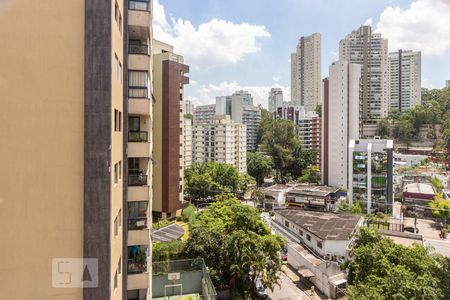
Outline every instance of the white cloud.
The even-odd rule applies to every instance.
[[[271,86],[241,86],[237,81],[230,82],[224,81],[217,85],[215,84],[198,85],[198,87],[194,87],[186,98],[192,100],[195,105],[199,105],[210,104],[215,103],[216,96],[230,95],[238,90],[245,90],[251,93],[253,97],[255,105],[261,105],[267,109],[268,95],[269,92],[272,87],[277,87],[282,88],[285,102],[290,100],[290,88],[275,84]]]
[[[278,76],[273,76],[272,79],[274,82],[278,82],[280,79],[280,77]]]
[[[330,51],[329,54],[329,58],[330,56],[331,61],[335,61],[338,60],[339,56],[339,54],[338,53],[334,51]]]
[[[416,0],[406,10],[399,7],[388,7],[383,11],[377,24],[376,31],[382,33],[384,37],[389,38],[389,46],[390,50],[405,49],[420,50],[424,55],[435,56],[439,56],[445,53],[450,47],[450,0]]]
[[[373,24],[373,19],[371,18],[369,18],[365,21],[364,25],[367,25],[372,26]]]
[[[264,26],[256,25],[245,23],[236,24],[230,21],[226,21],[214,18],[208,22],[200,24],[197,28],[188,20],[171,18],[168,22],[164,8],[157,0],[155,0],[153,5],[154,17],[153,29],[155,38],[174,46],[176,52],[186,57],[186,62],[196,69],[237,63],[246,55],[252,54],[261,51],[256,41],[260,38],[270,37],[270,34]]]

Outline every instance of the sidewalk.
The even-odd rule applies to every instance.
[[[306,294],[309,299],[314,300],[323,300],[330,299],[323,295],[316,287],[312,296],[310,292],[311,290],[312,283],[306,280],[299,280],[301,279],[297,273],[291,266],[287,265],[283,265],[282,270],[286,275],[298,288]]]

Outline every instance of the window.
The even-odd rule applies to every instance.
[[[118,234],[118,217],[117,215],[114,221],[114,236],[117,236]]]
[[[118,277],[117,279],[118,275],[117,269],[114,276],[114,290],[117,289]]]
[[[119,258],[118,267],[117,265],[117,270],[118,274],[121,274],[122,269],[121,262],[121,258]]]
[[[128,81],[129,89],[129,97],[132,98],[148,98],[148,72],[144,71],[129,71],[129,83]]]
[[[322,249],[322,241],[317,241],[317,247],[321,249]]]
[[[115,109],[114,112],[114,130],[117,131],[121,131],[122,127],[121,125],[122,121],[122,112],[119,111]]]
[[[118,179],[121,180],[122,178],[121,173],[122,175],[122,163],[123,162],[119,161],[118,166]]]
[[[284,222],[286,227],[289,228],[289,224],[290,225],[288,221],[284,220],[286,221]]]
[[[129,9],[132,10],[143,10],[145,11],[149,9],[149,7],[148,0],[130,0],[129,3]]]
[[[122,214],[121,209],[119,209],[118,216],[118,225],[119,227],[122,226]]]
[[[122,16],[119,10],[119,19],[118,23],[119,27],[119,30],[122,34]]]
[[[306,239],[309,241],[311,241],[311,237],[308,233],[306,236]]]
[[[119,165],[117,162],[114,166],[114,184],[117,184],[118,183],[119,175]]]
[[[300,229],[298,229],[300,237],[301,236],[303,236],[303,231]]]
[[[115,56],[115,77],[118,81],[122,82],[122,65],[116,53]]]

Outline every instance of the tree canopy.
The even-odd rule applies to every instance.
[[[303,175],[304,171],[315,161],[317,153],[312,150],[304,149],[298,136],[298,127],[290,120],[272,119],[270,115],[263,113],[263,119],[260,125],[259,131],[260,137],[260,150],[266,153],[272,157],[273,162],[277,177],[277,181],[281,182],[285,182],[291,179],[297,179]]]
[[[450,218],[450,200],[444,199],[443,195],[444,194],[440,193],[435,196],[434,200],[429,203],[430,208],[432,209],[433,215],[441,220],[445,226]]]
[[[201,198],[212,197],[221,193],[238,192],[246,188],[254,179],[244,174],[239,174],[238,170],[232,165],[223,163],[211,162],[206,163],[201,163],[195,164],[187,168],[184,173],[185,187],[186,192],[192,197],[197,199]]]
[[[264,178],[269,175],[273,167],[273,163],[271,157],[269,157],[260,152],[247,152],[247,170],[248,174],[255,178],[258,186],[261,186],[264,182]]]
[[[201,212],[192,224],[191,233],[184,248],[184,255],[191,258],[202,257],[209,268],[211,276],[216,286],[228,286],[237,291],[243,296],[254,298],[256,279],[260,278],[268,288],[272,288],[279,279],[281,267],[281,259],[279,253],[285,243],[281,237],[272,234],[261,218],[258,210],[243,204],[231,195],[226,195],[222,201],[218,201],[210,205],[208,209]]]
[[[362,228],[351,256],[352,260],[348,264],[348,280],[350,285],[348,291],[348,298],[353,300],[380,299],[447,299],[450,294],[450,261],[442,256],[431,254],[427,248],[419,245],[408,247],[396,244],[391,239],[382,237],[374,229]]]

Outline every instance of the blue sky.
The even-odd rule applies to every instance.
[[[186,98],[191,99],[199,105],[213,102],[215,96],[226,94],[238,88],[246,88],[253,94],[256,102],[266,105],[268,89],[275,84],[281,86],[287,98],[289,97],[290,75],[289,54],[293,51],[300,36],[318,32],[322,33],[322,77],[327,76],[329,64],[337,58],[339,41],[354,29],[367,22],[389,39],[390,50],[400,47],[404,49],[422,50],[422,86],[427,87],[442,87],[446,79],[450,79],[450,6],[450,1],[443,0],[252,0],[157,0],[155,4],[155,38],[174,44],[177,53],[185,56],[186,63],[191,66],[190,77],[193,83],[186,88]]]

